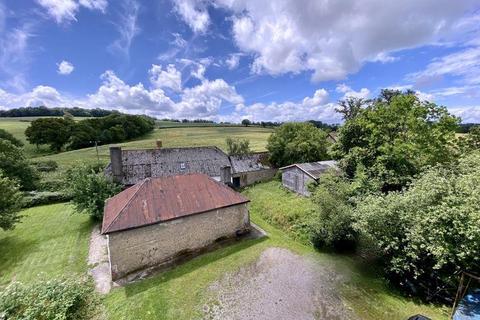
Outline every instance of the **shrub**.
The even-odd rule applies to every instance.
[[[14,145],[9,140],[0,139],[0,168],[5,176],[11,179],[17,180],[22,190],[33,190],[36,188],[39,178],[38,172],[28,162],[22,149]]]
[[[58,163],[53,160],[47,160],[45,161],[32,161],[31,164],[38,170],[36,171],[45,172],[52,172],[57,170],[58,168]]]
[[[20,211],[22,200],[22,196],[18,185],[15,181],[3,176],[1,169],[0,171],[0,228],[4,230],[13,229],[15,224],[20,220],[20,216],[18,214],[19,209]]]
[[[64,192],[41,191],[43,192],[30,192],[24,197],[23,206],[25,208],[36,206],[68,201],[71,200],[70,195]]]
[[[460,160],[459,164],[446,167],[438,166],[430,169],[420,176],[407,190],[400,192],[393,192],[386,195],[370,195],[357,205],[355,212],[355,228],[380,251],[385,271],[391,280],[413,293],[419,294],[430,298],[439,298],[438,294],[450,295],[456,286],[454,273],[463,270],[480,270],[480,203],[478,196],[480,192],[480,153],[476,152]]]
[[[14,282],[7,286],[0,294],[0,319],[16,320],[25,319],[53,319],[58,320],[89,319],[94,313],[98,301],[92,286],[84,280],[64,279],[56,279],[52,280],[43,280],[35,282],[31,284],[25,284],[18,282]]]
[[[356,244],[357,234],[353,227],[353,196],[355,192],[354,185],[342,177],[332,172],[321,177],[319,185],[314,188],[311,198],[318,208],[316,219],[313,219],[310,226],[311,230],[311,240],[314,245],[319,248],[324,247],[334,248],[338,250],[353,249]]]
[[[14,145],[18,147],[23,147],[23,143],[12,135],[12,134],[3,129],[0,129],[0,139],[8,140],[9,141]]]
[[[228,137],[226,140],[227,147],[227,151],[229,155],[247,155],[251,153],[250,146],[250,142],[248,139],[244,139],[234,138]]]
[[[118,193],[122,189],[119,185],[109,180],[102,172],[96,173],[93,167],[86,164],[82,164],[68,171],[66,177],[66,182],[68,190],[68,194],[71,198],[77,210],[88,214],[93,218],[97,220],[101,220],[103,216],[103,210],[106,199]]]

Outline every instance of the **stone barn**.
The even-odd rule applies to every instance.
[[[247,155],[230,155],[232,183],[234,187],[238,188],[247,186],[257,182],[269,180],[275,176],[277,169],[271,167],[268,161],[269,154],[266,152],[260,152]]]
[[[337,163],[336,161],[320,161],[316,162],[295,164],[281,168],[280,169],[282,172],[282,182],[283,186],[297,193],[305,196],[309,196],[308,185],[313,182],[318,182],[322,174],[329,170],[338,170]]]
[[[120,147],[110,147],[110,163],[105,170],[106,176],[111,176],[114,180],[127,186],[133,185],[149,177],[158,177],[196,173],[200,173],[208,175],[218,181],[231,182],[231,165],[228,155],[218,148],[213,146],[199,147],[165,148],[161,148],[161,142],[157,141],[157,148],[151,149],[134,149],[124,150]]]
[[[249,214],[247,206],[249,200],[225,185],[204,174],[188,174],[154,178],[147,178],[107,200],[104,210],[102,233],[107,235],[110,266],[112,280],[116,280],[136,271],[173,262],[177,259],[205,248],[222,239],[233,238],[250,230]]]

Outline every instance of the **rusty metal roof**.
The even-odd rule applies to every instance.
[[[107,200],[104,210],[102,229],[103,234],[149,225],[230,206],[248,202],[247,198],[223,184],[204,174],[188,174],[184,175],[151,178],[147,178]]]

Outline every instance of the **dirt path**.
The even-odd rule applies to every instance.
[[[95,283],[95,287],[98,292],[105,294],[109,292],[111,288],[112,284],[110,276],[109,264],[107,248],[107,240],[105,236],[101,235],[100,230],[100,225],[98,224],[93,228],[90,240],[88,260],[89,269],[89,273],[93,278]]]
[[[279,248],[269,248],[262,253],[258,260],[235,273],[226,275],[209,288],[212,294],[212,300],[204,306],[204,319],[274,319],[278,320],[285,319],[356,319],[346,307],[337,293],[336,286],[342,281],[341,276],[304,257],[295,254],[288,250]]]

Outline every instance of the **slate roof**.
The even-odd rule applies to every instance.
[[[310,176],[314,179],[317,180],[321,175],[323,173],[330,169],[338,170],[337,161],[329,160],[327,161],[322,161],[306,163],[294,164],[284,167],[280,168],[282,171],[292,167],[296,167],[298,168]]]
[[[148,178],[110,198],[106,202],[102,227],[103,234],[145,226],[205,212],[248,202],[247,198],[223,184],[218,182],[204,174],[189,174],[183,175],[154,178]]]
[[[254,153],[247,155],[236,155],[230,156],[231,165],[233,174],[238,173],[257,171],[261,170],[270,169],[270,166],[266,163],[268,163],[268,152],[260,152],[258,153]]]
[[[205,147],[193,147],[171,148],[127,150],[122,150],[123,185],[132,185],[148,177],[157,177],[195,173],[202,173],[212,177],[217,177],[221,176],[221,168],[227,166],[231,166],[228,156],[223,151],[216,147],[212,146]],[[111,169],[107,168],[107,173]]]

